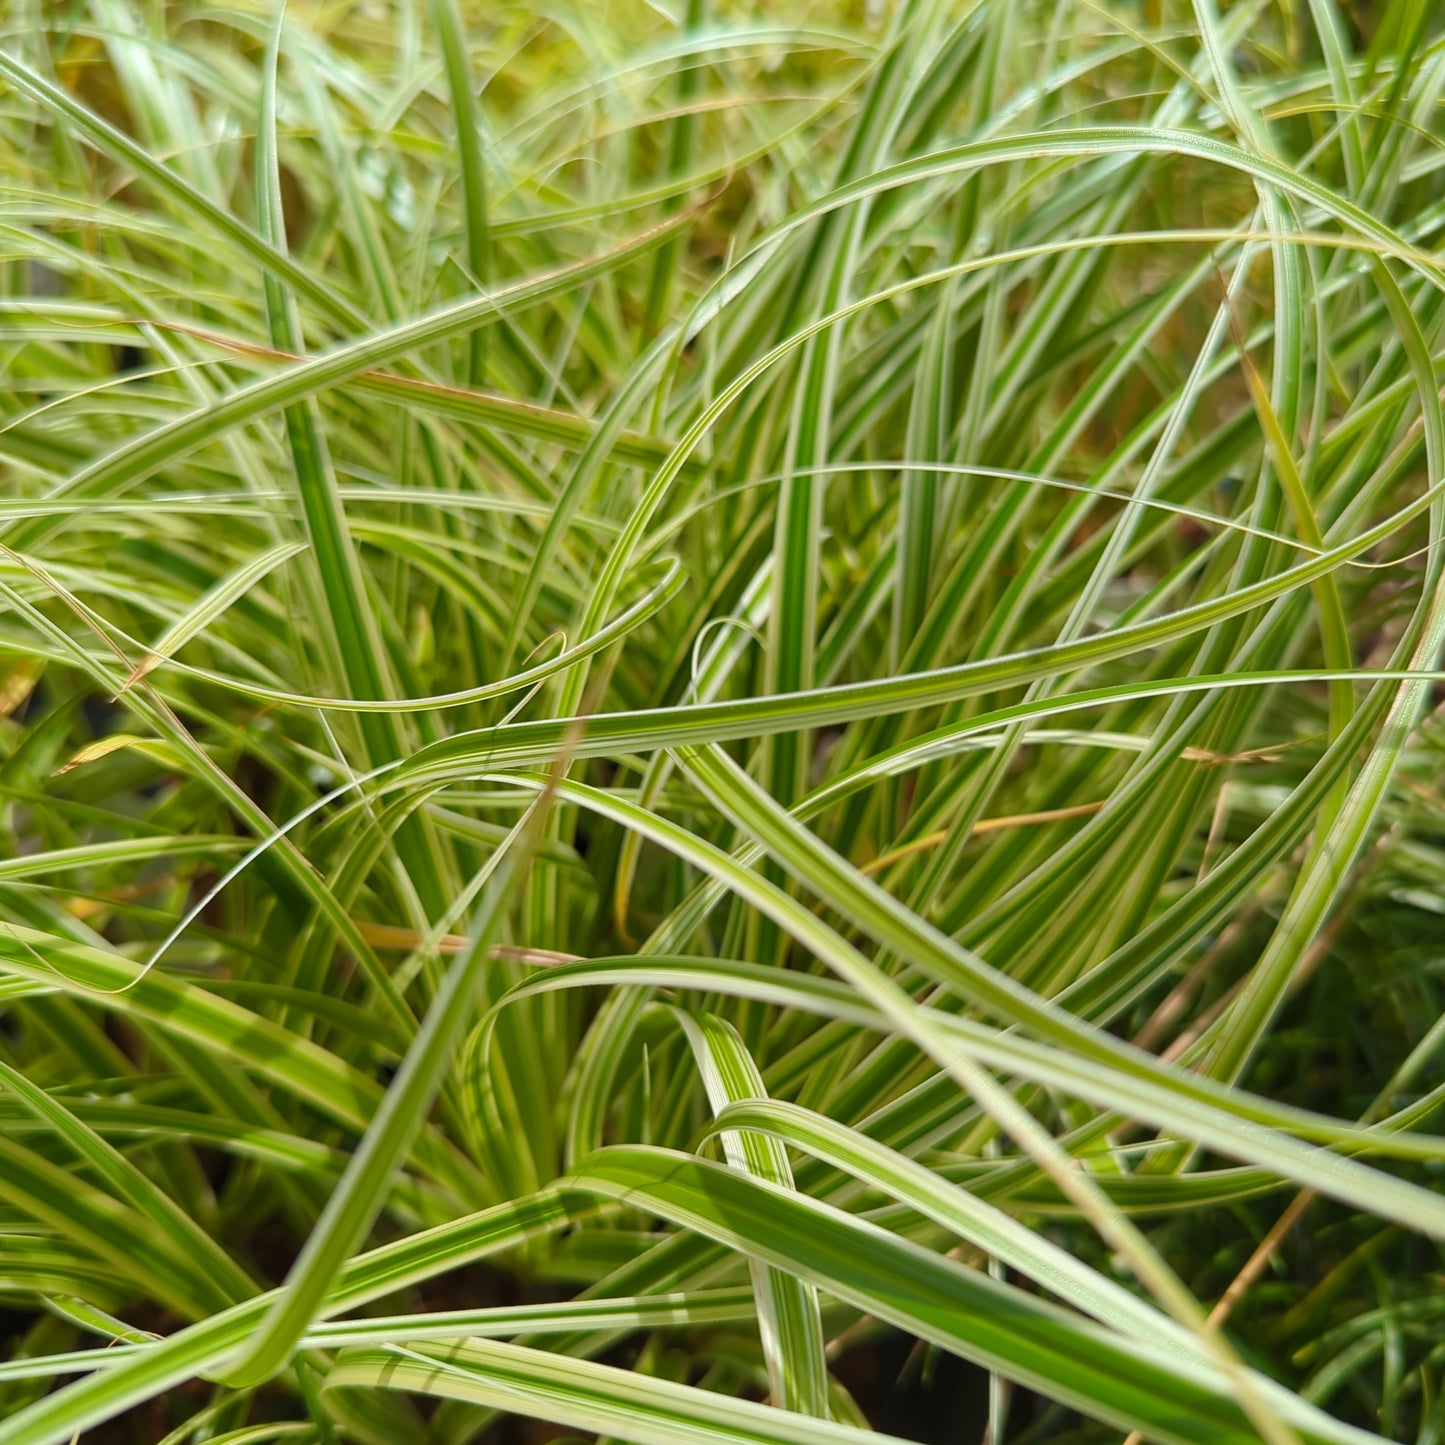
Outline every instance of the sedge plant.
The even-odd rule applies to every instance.
[[[0,1443],[628,1441],[847,1445],[873,1436],[1040,1444],[1337,1445],[1445,1439],[1442,1080],[1445,681],[1445,32],[1430,0],[895,0],[879,3],[154,0],[10,0],[0,46],[0,1102]]]

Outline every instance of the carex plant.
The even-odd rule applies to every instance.
[[[1206,0],[566,3],[15,0],[0,11],[0,1319],[0,1442],[505,1441],[567,1434],[656,1445],[922,1438],[947,1383],[942,1439],[1195,1444],[1442,1440],[1441,954],[1445,467],[1445,37],[1431,0]]]

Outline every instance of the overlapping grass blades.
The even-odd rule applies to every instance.
[[[1445,34],[1426,0],[1359,5],[898,0],[884,5],[278,5],[16,0],[0,38],[0,356],[0,1309],[0,1445],[56,1445],[99,1427],[114,1441],[486,1441],[515,1413],[603,1439],[839,1442],[913,1435],[919,1384],[868,1380],[894,1331],[971,1363],[948,1437],[1019,1443],[1442,1440],[1440,1135],[1440,785],[1445,497]]]

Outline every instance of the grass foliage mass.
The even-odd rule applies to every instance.
[[[843,1445],[889,1437],[1020,1444],[1345,1445],[1445,1441],[1444,953],[1445,733],[1437,690],[1445,642],[1445,37],[1435,0],[613,0],[289,0],[9,0],[0,15],[0,1094],[0,1443],[458,1445],[587,1438],[647,1445]]]

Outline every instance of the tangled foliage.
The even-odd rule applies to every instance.
[[[0,1443],[529,1441],[568,1431],[645,1445],[847,1445],[873,1438],[1224,1445],[1443,1440],[1440,1071],[1445,847],[1435,693],[1444,644],[1445,40],[1431,1],[897,0],[890,4],[240,0],[11,0],[0,40],[0,469],[0,1307]]]

